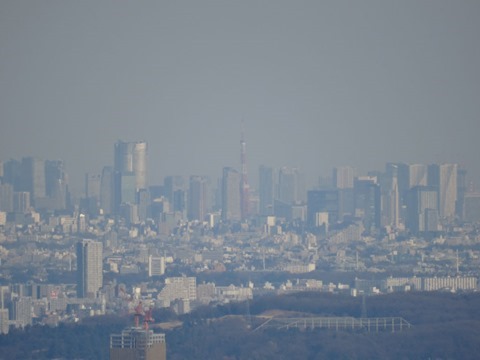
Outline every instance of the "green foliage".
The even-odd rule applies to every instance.
[[[423,359],[431,358],[476,359],[480,353],[480,294],[420,293],[413,292],[392,294],[367,298],[367,311],[369,317],[401,316],[414,325],[411,329],[400,333],[385,333],[335,332],[322,329],[310,330],[293,329],[288,331],[272,330],[253,332],[246,316],[246,303],[238,303],[201,307],[190,314],[178,318],[170,309],[155,310],[154,317],[159,321],[182,320],[184,325],[166,332],[168,359],[210,359],[214,360],[273,359]],[[132,321],[128,318],[106,316],[85,319],[81,324],[63,324],[56,328],[33,326],[22,331],[13,329],[8,335],[0,336],[0,359],[109,359],[109,335],[120,331]],[[250,311],[253,316],[271,310],[283,310],[309,314],[313,316],[360,316],[362,298],[320,293],[298,293],[285,295],[261,297],[250,302]]]

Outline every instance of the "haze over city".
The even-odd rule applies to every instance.
[[[120,139],[128,141],[144,140],[148,143],[149,179],[150,184],[161,183],[165,175],[205,174],[220,178],[222,166],[239,167],[239,143],[242,119],[245,123],[249,175],[255,185],[258,165],[301,167],[306,172],[310,184],[316,184],[316,177],[329,175],[335,165],[351,165],[363,172],[374,169],[383,170],[385,162],[430,163],[454,162],[465,166],[471,179],[479,183],[478,151],[480,74],[479,21],[480,3],[473,1],[404,1],[400,3],[377,1],[316,2],[256,1],[229,2],[219,1],[151,2],[86,1],[78,2],[47,1],[3,1],[0,5],[0,153],[3,160],[33,155],[46,159],[64,159],[73,190],[82,191],[84,173],[100,173],[103,166],[113,163],[113,144]]]

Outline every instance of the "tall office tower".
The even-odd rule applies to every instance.
[[[223,167],[222,188],[222,220],[227,221],[241,221],[241,206],[240,193],[241,175],[235,169],[228,167]]]
[[[242,220],[247,219],[249,215],[249,207],[250,203],[249,196],[249,188],[247,172],[246,155],[246,143],[244,139],[244,134],[242,130],[241,142],[240,140],[241,150],[241,179],[240,190],[241,212],[241,216]]]
[[[275,185],[275,181],[274,170],[273,168],[261,165],[259,169],[259,193],[260,211],[260,215],[269,216],[274,214]]]
[[[91,216],[96,216],[99,214],[100,206],[100,197],[101,179],[101,175],[97,174],[85,173],[85,196],[82,200],[81,204],[82,210],[87,212]]]
[[[67,207],[68,186],[67,181],[68,178],[65,171],[64,161],[60,160],[46,160],[45,163],[45,186],[46,196],[50,199],[49,203],[49,207],[56,210],[61,210]]]
[[[137,198],[138,218],[140,222],[144,222],[149,216],[150,218],[150,208],[151,200],[150,191],[147,189],[140,189],[137,193]]]
[[[375,177],[359,177],[355,179],[354,186],[354,193],[355,215],[363,219],[363,223],[367,232],[380,229],[381,223],[381,194],[379,185]]]
[[[458,167],[457,172],[457,194],[456,211],[456,215],[460,220],[464,220],[464,210],[465,198],[467,191],[467,169]]]
[[[390,226],[394,228],[398,228],[400,223],[400,200],[398,182],[398,165],[390,163],[386,167],[386,172],[380,178],[380,183],[382,202],[382,226]]]
[[[337,167],[333,169],[333,177],[332,175],[333,183],[333,187],[340,189],[353,189],[355,173],[353,167],[347,166],[343,166],[341,167]]]
[[[394,167],[396,169],[397,177],[397,181],[400,200],[400,205],[404,205],[406,202],[408,192],[410,188],[410,165],[403,163],[387,163],[386,166],[387,172]]]
[[[45,162],[39,159],[31,157],[27,157],[22,159],[22,172],[21,176],[23,185],[21,190],[30,192],[31,196],[31,200],[35,206],[35,201],[40,198],[44,198],[46,195],[45,172]]]
[[[130,202],[134,203],[135,199],[135,192],[141,189],[147,189],[147,146],[146,142],[127,142],[119,141],[115,143],[114,152],[115,192],[115,210],[118,211],[120,204]]]
[[[0,211],[9,212],[13,212],[14,210],[14,196],[13,185],[9,184],[1,184],[0,187]]]
[[[87,173],[85,175],[85,197],[88,198],[93,198],[99,201],[100,197],[101,179],[102,179],[101,175],[97,174]]]
[[[428,185],[436,188],[438,192],[438,206],[439,214],[441,219],[453,219],[455,215],[457,196],[457,164],[441,164],[443,165],[434,164],[428,166]]]
[[[103,211],[104,215],[110,215],[114,213],[114,169],[108,166],[103,168],[101,177],[100,188],[100,206]]]
[[[14,191],[24,191],[23,187],[22,189],[23,184],[21,180],[22,170],[22,166],[20,161],[11,159],[3,163],[3,183],[10,184],[14,186]]]
[[[427,184],[428,166],[423,164],[412,164],[410,165],[409,166],[409,188],[411,188],[417,186],[426,186]]]
[[[185,179],[181,176],[167,176],[164,180],[165,195],[170,204],[171,211],[175,212],[178,211],[183,212],[185,209],[184,203],[185,197],[183,193],[185,190]]]
[[[3,181],[4,171],[4,165],[3,161],[0,161],[0,180]]]
[[[128,142],[118,141],[115,145],[114,168],[116,172],[123,173],[134,173],[135,177],[135,189],[147,189],[147,146],[146,142]]]
[[[305,191],[303,176],[297,168],[290,168],[284,167],[280,169],[279,174],[278,190],[277,199],[284,203],[289,205],[303,201],[305,198],[305,194],[302,193]]]
[[[14,192],[13,198],[14,204],[13,203],[14,208],[13,211],[17,213],[25,213],[30,210],[31,205],[30,198],[30,193],[25,191],[22,191],[18,192]]]
[[[322,214],[328,213],[327,229],[329,224],[335,224],[339,219],[339,189],[324,189],[320,190],[312,190],[307,192],[307,224],[312,227],[317,227],[322,225],[319,219],[322,219],[321,213]]]
[[[415,234],[427,232],[433,232],[438,231],[438,192],[436,188],[431,186],[417,186],[410,189],[407,204],[407,228]]]
[[[204,221],[205,219],[207,207],[207,179],[202,176],[191,176],[190,179],[189,191],[188,202],[188,220],[195,220]]]
[[[95,298],[99,289],[102,287],[103,281],[103,260],[102,256],[103,250],[103,245],[101,242],[85,239],[78,242],[76,251],[77,259],[77,297],[82,298],[88,297],[91,298]]]
[[[165,334],[155,333],[146,326],[145,328],[137,327],[132,327],[124,329],[121,334],[112,334],[110,337],[110,360],[136,360],[140,359],[145,360],[166,360],[166,349]]]
[[[463,212],[463,220],[470,223],[475,223],[480,222],[480,193],[469,192],[465,194]]]

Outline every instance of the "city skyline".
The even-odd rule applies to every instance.
[[[477,162],[480,107],[477,99],[480,88],[477,66],[480,56],[476,43],[480,30],[478,18],[480,4],[440,2],[429,4],[410,1],[395,5],[374,1],[326,4],[275,2],[225,4],[212,2],[179,4],[158,3],[146,5],[90,2],[79,4],[57,4],[7,1],[0,4],[1,48],[0,116],[2,123],[0,150],[2,160],[35,155],[44,159],[63,158],[74,190],[82,189],[84,173],[101,173],[103,166],[112,163],[112,144],[118,140],[147,142],[149,146],[149,182],[159,184],[166,175],[204,174],[218,179],[224,166],[240,169],[238,149],[242,118],[245,122],[245,138],[248,145],[248,173],[253,174],[260,165],[297,167],[306,171],[311,185],[319,176],[329,175],[333,166],[352,165],[362,173],[372,169],[382,169],[387,161],[413,163],[459,163],[469,170],[469,176],[480,184],[480,171]]]

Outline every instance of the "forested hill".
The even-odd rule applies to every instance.
[[[168,359],[338,359],[477,359],[480,351],[480,294],[422,293],[411,292],[370,297],[366,298],[367,317],[403,317],[413,325],[411,329],[398,333],[333,332],[321,329],[309,330],[269,330],[253,332],[256,315],[278,313],[299,313],[303,316],[348,316],[359,317],[362,309],[362,299],[338,295],[318,293],[301,293],[277,296],[265,296],[251,301],[248,306],[244,303],[202,307],[188,315],[179,317],[168,310],[156,311],[153,316],[159,321],[179,321],[184,324],[166,331]],[[131,323],[131,319],[112,316],[90,318],[80,324],[62,325],[56,328],[42,327],[30,327],[23,331],[12,331],[9,335],[0,336],[0,359],[108,359],[109,334],[120,332],[123,327]]]

